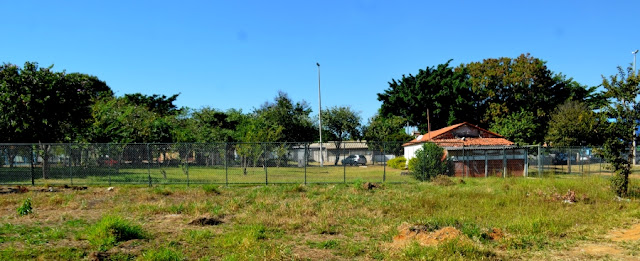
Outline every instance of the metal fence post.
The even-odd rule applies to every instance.
[[[109,186],[111,186],[111,178],[112,164],[108,164],[108,169],[107,173],[108,177]],[[110,153],[112,158],[113,156],[111,152],[110,145],[110,144],[107,144],[107,155],[110,155]],[[116,162],[116,164],[119,164],[119,162]]]
[[[383,168],[383,182],[386,182],[386,167],[387,163],[386,156],[386,142],[383,142],[382,160]]]
[[[229,144],[228,142],[225,142],[224,157],[225,163],[224,161],[225,167],[225,184],[228,188],[229,183],[228,180],[228,155],[227,157]]]
[[[187,179],[187,186],[191,185],[190,184],[189,171],[189,157],[191,153],[191,149],[192,149],[191,143],[188,143],[190,144],[186,147],[188,148],[186,158],[185,164],[185,168]]]
[[[152,187],[152,183],[150,167],[151,165],[151,153],[149,143],[146,144],[147,152],[147,158],[148,176],[148,183],[149,187]]]
[[[30,163],[31,181],[33,187],[35,184],[34,171],[35,173],[34,164],[34,145],[29,146],[31,147],[30,159]]]
[[[538,169],[538,173],[539,177],[542,177],[543,171],[543,166],[542,162],[543,158],[542,152],[542,148],[541,144],[539,144],[537,145],[538,151],[537,161]]]
[[[572,152],[571,147],[569,147],[568,150],[567,156],[568,172],[567,174],[571,174],[572,170],[571,172],[571,160],[572,154],[571,156]]]
[[[268,180],[267,163],[267,156],[266,143],[263,143],[263,161],[265,173],[265,185],[268,185]]]
[[[343,161],[343,183],[346,183],[346,163],[345,165]],[[342,147],[342,155],[344,155],[345,149],[346,146],[344,142],[341,143]],[[337,160],[339,161],[339,154]],[[339,151],[340,151],[339,147],[338,150]],[[343,159],[344,161],[344,156]]]
[[[507,174],[507,163],[505,147],[502,148],[503,160],[503,178],[506,178]]]
[[[309,144],[307,143],[305,143],[304,148],[305,148],[304,151],[304,184],[307,185],[307,168],[308,154],[307,156]]]
[[[72,186],[73,184],[73,178],[71,166],[71,145],[69,144],[67,144],[66,149],[67,149],[68,165],[68,171],[70,179],[70,182]]]
[[[524,172],[524,177],[528,177],[528,167],[529,163],[528,158],[528,148],[526,149],[524,149],[524,167],[523,174]]]
[[[489,177],[488,176],[488,154],[486,148],[484,151],[485,167],[484,165],[485,178]]]

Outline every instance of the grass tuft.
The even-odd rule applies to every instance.
[[[218,185],[215,185],[209,184],[207,185],[203,185],[202,188],[205,192],[209,194],[213,194],[217,195],[221,194],[220,190]]]
[[[102,218],[99,222],[88,228],[87,235],[89,241],[92,245],[96,246],[101,250],[105,250],[121,242],[134,239],[142,239],[146,238],[146,234],[143,230],[141,226],[132,224],[128,221],[118,216],[107,216]]]
[[[163,247],[162,248],[149,250],[143,253],[141,260],[158,261],[177,261],[186,260],[186,259],[182,253],[178,251],[169,248]]]

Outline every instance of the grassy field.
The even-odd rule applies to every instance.
[[[372,182],[411,182],[412,178],[407,175],[401,175],[402,171],[379,165],[355,166],[335,166],[329,165],[321,168],[317,166],[301,167],[250,167],[245,170],[239,167],[206,167],[192,166],[187,169],[182,167],[124,168],[120,169],[101,167],[84,168],[80,167],[69,168],[65,167],[51,167],[47,179],[42,179],[41,167],[33,170],[34,183],[39,185],[56,184],[100,184],[104,185],[130,183],[148,184],[150,178],[152,184],[184,184],[188,183],[203,184],[258,184],[291,183],[299,184],[312,183],[336,183],[353,182],[357,180]],[[20,168],[0,168],[0,184],[31,184],[31,168],[22,167]]]
[[[319,260],[411,260],[420,259],[479,260],[609,259],[640,259],[640,240],[617,241],[614,232],[623,232],[640,222],[640,188],[637,179],[632,180],[632,198],[618,200],[609,189],[607,179],[600,176],[552,176],[545,178],[503,178],[448,179],[452,183],[439,182],[392,184],[385,183],[364,187],[361,179],[350,180],[345,184],[230,186],[211,185],[119,186],[110,191],[105,187],[27,187],[21,191],[15,187],[2,187],[0,198],[0,260],[77,260]],[[449,227],[461,235],[436,245],[425,245],[415,241],[399,242],[402,228],[408,228],[428,233]],[[574,193],[572,203],[564,203],[570,192]],[[601,253],[587,251],[598,247],[606,250]],[[191,169],[190,175],[197,176],[197,170]],[[32,210],[21,216],[19,210]],[[323,175],[342,176],[330,173],[317,173]]]
[[[298,184],[321,183],[349,183],[357,181],[372,182],[403,183],[414,181],[409,175],[402,175],[403,171],[380,165],[357,166],[327,165],[322,168],[316,165],[311,165],[306,167],[250,167],[245,170],[239,167],[228,167],[220,166],[212,167],[192,166],[185,168],[177,166],[169,167],[154,164],[148,167],[143,166],[135,168],[129,167],[116,169],[115,167],[71,167],[53,165],[49,171],[47,179],[42,179],[42,171],[40,167],[35,167],[32,172],[29,167],[18,167],[14,168],[0,167],[0,184],[31,184],[31,176],[35,185],[66,184],[82,185],[143,184],[195,184],[264,184],[285,183]],[[607,164],[596,164],[575,165],[571,166],[571,172],[567,165],[545,165],[542,169],[543,176],[548,175],[610,175],[611,171]],[[540,173],[535,165],[530,165],[528,171],[530,177],[538,177]],[[634,170],[635,176],[640,176],[640,167]]]

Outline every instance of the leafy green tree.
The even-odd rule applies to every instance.
[[[105,143],[140,143],[163,142],[171,142],[171,127],[174,123],[174,116],[162,116],[157,113],[150,111],[147,107],[130,103],[125,98],[119,97],[120,98],[109,97],[98,101],[93,107],[93,122],[88,140],[92,142]]]
[[[449,66],[451,59],[449,61],[436,67],[428,67],[424,70],[419,70],[418,74],[414,76],[410,74],[398,80],[394,79],[389,83],[389,88],[378,94],[378,100],[382,102],[380,110],[381,116],[386,117],[393,115],[405,118],[410,125],[415,126],[424,131],[428,129],[427,123],[428,119],[427,110],[430,114],[432,129],[438,129],[463,121],[475,122],[479,119],[473,105],[474,95],[469,87],[467,70],[463,66],[456,69]]]
[[[328,136],[326,140],[333,140],[336,148],[340,148],[343,141],[351,139],[355,140],[360,138],[361,135],[360,130],[360,123],[361,119],[360,115],[349,107],[341,106],[343,107],[333,106],[335,107],[328,108],[322,111],[322,121],[324,132]],[[339,155],[336,155],[334,165],[337,165],[339,160]],[[340,149],[335,151],[341,151]]]
[[[127,103],[135,105],[142,106],[146,107],[151,112],[159,114],[161,116],[177,115],[181,110],[174,103],[179,95],[180,94],[175,94],[169,97],[162,95],[154,94],[150,96],[139,93],[135,93],[133,94],[125,94],[123,98]]]
[[[591,145],[600,146],[602,142],[602,130],[600,124],[605,121],[600,119],[597,113],[587,107],[586,103],[578,101],[569,100],[558,107],[551,117],[549,124],[549,129],[547,134],[546,141],[553,146],[572,146]]]
[[[603,81],[602,85],[605,89],[605,96],[610,100],[610,105],[603,111],[610,120],[605,128],[603,152],[605,157],[611,164],[615,172],[612,178],[612,187],[616,194],[622,197],[626,196],[628,191],[629,175],[631,171],[632,155],[630,152],[633,149],[632,142],[635,136],[635,128],[640,116],[639,114],[640,106],[636,98],[640,93],[640,78],[630,67],[626,71],[619,67],[617,75],[610,76],[608,79],[603,76]]]
[[[520,111],[509,114],[502,118],[497,118],[496,121],[491,124],[490,130],[504,136],[508,139],[516,143],[521,144],[529,143],[530,141],[534,140],[537,135],[536,131],[539,129],[533,112],[521,109]]]
[[[316,140],[318,136],[318,131],[309,115],[312,111],[308,103],[305,101],[294,103],[285,92],[280,91],[274,99],[273,103],[267,102],[254,112],[274,127],[282,127],[281,136],[275,141],[280,142],[308,142]]]
[[[96,77],[78,73],[54,72],[53,67],[41,68],[35,62],[26,62],[22,68],[12,64],[3,64],[0,69],[0,129],[5,142],[44,143],[65,142],[78,141],[91,122],[91,108],[94,102],[102,97],[113,95],[111,89]]]
[[[502,130],[507,133],[516,133],[518,129],[508,130],[515,116],[522,111],[532,112],[533,116],[533,122],[522,124],[536,127],[532,136],[521,137],[524,143],[539,143],[543,141],[548,125],[548,121],[553,110],[568,99],[581,100],[589,97],[594,88],[587,88],[560,74],[555,74],[548,69],[545,62],[528,54],[524,54],[514,59],[506,57],[495,59],[486,59],[481,62],[475,62],[467,65],[471,87],[475,95],[474,106],[482,116],[479,125],[485,127],[491,124],[493,128]],[[523,125],[515,125],[519,128]],[[508,124],[499,124],[503,122]]]
[[[234,137],[234,133],[240,121],[232,119],[229,114],[209,107],[205,107],[200,109],[192,111],[189,116],[185,116],[179,121],[180,125],[176,130],[180,134],[176,134],[177,142],[203,142],[207,143],[212,142],[231,142],[235,141]]]
[[[429,142],[424,144],[422,148],[417,150],[414,157],[409,161],[408,168],[415,179],[422,181],[428,181],[439,175],[444,175],[451,176],[454,174],[453,163],[450,158],[445,156],[444,149],[433,143]]]
[[[84,74],[76,73],[56,72],[52,70],[53,65],[46,68],[40,68],[36,62],[26,62],[22,68],[12,64],[3,64],[0,69],[0,130],[5,142],[39,143],[38,151],[43,161],[43,166],[42,170],[43,178],[47,178],[51,146],[46,143],[81,141],[83,136],[91,122],[92,104],[102,97],[113,95],[111,89],[96,77]],[[9,155],[10,159],[15,155]]]
[[[398,155],[402,154],[403,149],[402,146],[403,143],[411,140],[412,136],[406,133],[404,129],[406,119],[399,116],[395,116],[383,117],[379,115],[376,115],[370,119],[368,125],[363,127],[363,138],[368,141],[368,145],[371,150],[378,151],[387,150],[384,152],[389,152]]]

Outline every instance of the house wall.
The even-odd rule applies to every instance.
[[[485,177],[485,160],[470,160],[468,161],[460,161],[454,162],[455,172],[455,177]],[[520,177],[524,175],[525,159],[511,159],[507,161],[507,175],[510,176]],[[504,168],[503,164],[503,160],[486,160],[487,170],[487,176],[492,177],[503,177]]]

